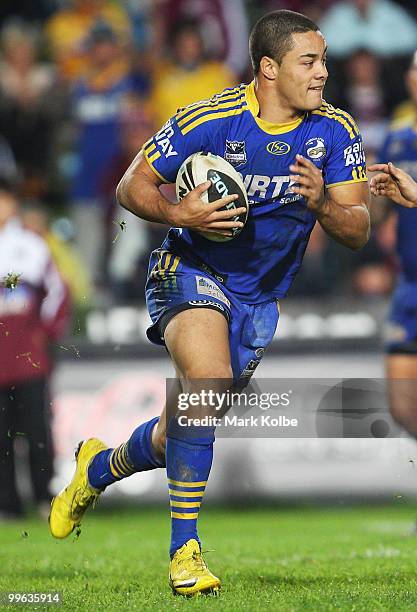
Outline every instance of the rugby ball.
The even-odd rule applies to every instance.
[[[178,172],[176,180],[176,193],[178,202],[197,186],[209,180],[212,184],[202,197],[203,202],[208,203],[213,202],[223,197],[234,194],[238,194],[239,198],[218,210],[231,210],[243,207],[247,209],[245,213],[230,218],[230,220],[239,221],[245,224],[247,220],[249,208],[247,194],[242,179],[234,167],[221,157],[211,153],[199,152],[191,155],[184,161]],[[210,233],[201,233],[206,239],[217,242],[226,242],[232,240],[242,231],[243,227],[233,228],[231,237]]]

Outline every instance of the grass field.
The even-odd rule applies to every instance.
[[[0,525],[0,591],[62,591],[64,604],[60,609],[85,611],[106,610],[192,610],[197,609],[236,610],[356,610],[417,610],[417,536],[410,534],[417,511],[399,499],[396,504],[380,507],[367,507],[319,509],[309,508],[231,509],[203,508],[200,528],[205,548],[216,551],[205,555],[212,571],[223,579],[221,597],[204,596],[191,600],[173,596],[167,586],[167,551],[169,528],[166,511],[159,508],[96,511],[87,516],[80,537],[72,536],[67,541],[54,541],[49,535],[46,525],[35,519]]]

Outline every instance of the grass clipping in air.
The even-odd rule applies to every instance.
[[[22,274],[10,272],[3,278],[2,285],[7,289],[14,290],[17,286],[19,282],[21,275]]]

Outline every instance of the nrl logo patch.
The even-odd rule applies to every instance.
[[[226,140],[226,145],[224,157],[231,165],[235,167],[240,165],[246,163],[247,160],[245,144],[245,141],[230,141]]]
[[[306,142],[307,152],[307,156],[311,158],[317,160],[323,158],[326,154],[326,150],[323,138],[312,138]]]

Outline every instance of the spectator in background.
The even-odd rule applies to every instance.
[[[274,10],[285,9],[295,11],[304,14],[314,21],[319,22],[323,15],[336,0],[257,0],[256,5],[257,9],[256,13],[258,18],[263,14]]]
[[[396,248],[400,266],[397,285],[389,321],[394,336],[388,339],[388,344],[394,347],[393,352],[406,352],[406,346],[411,340],[415,341],[416,328],[410,325],[411,320],[416,320],[417,254],[416,240],[417,234],[417,211],[399,206],[389,215],[394,219],[394,234],[391,241]],[[417,51],[412,57],[405,79],[410,98],[409,103],[410,112],[397,121],[393,122],[385,136],[384,141],[378,156],[378,162],[384,164],[390,161],[403,171],[407,173],[415,180],[417,179],[417,138],[415,121],[417,114]],[[391,201],[384,197],[384,202],[377,202],[378,207],[390,205]],[[412,338],[407,336],[409,332],[413,334]]]
[[[141,149],[146,140],[154,133],[154,127],[149,116],[145,111],[142,104],[132,99],[123,111],[120,124],[121,149],[120,153],[107,168],[102,186],[102,195],[106,205],[107,216],[106,251],[106,283],[111,290],[112,297],[117,303],[144,301],[144,286],[146,278],[148,252],[159,245],[163,228],[160,224],[151,224],[125,210],[121,210],[116,200],[116,187],[131,161]],[[158,241],[150,241],[153,226],[157,226],[158,234]],[[146,266],[142,269],[141,262],[146,260]]]
[[[89,69],[90,56],[89,51],[85,46],[85,42],[91,30],[97,22],[104,21],[110,25],[119,38],[125,43],[129,43],[131,32],[130,23],[126,12],[121,4],[106,0],[66,0],[66,6],[52,15],[46,25],[46,34],[52,56],[62,77],[70,81],[76,80]]]
[[[175,34],[175,25],[180,23],[193,21],[199,25],[204,52],[211,58],[226,64],[232,72],[240,77],[246,70],[248,63],[248,23],[245,6],[243,0],[178,0],[155,0],[154,22],[156,29],[156,43],[161,50]]]
[[[396,215],[391,213],[385,219],[379,226],[374,229],[368,242],[364,249],[359,252],[354,254],[352,261],[353,265],[352,278],[352,287],[354,292],[358,295],[364,298],[375,298],[387,296],[391,293],[394,285],[395,277],[397,270],[397,261],[395,255],[396,229],[397,225]]]
[[[154,116],[155,123],[159,128],[172,116],[177,112],[178,108],[188,105],[198,99],[210,98],[214,93],[233,86],[236,82],[236,78],[230,71],[226,64],[210,58],[205,55],[203,41],[198,24],[194,21],[179,23],[174,31],[171,44],[172,48],[171,61],[157,63],[155,68],[153,89],[150,99],[150,109]]]
[[[17,181],[18,177],[18,171],[15,158],[9,144],[4,137],[0,135],[0,163],[1,175],[12,183]]]
[[[105,211],[100,195],[101,185],[109,165],[120,153],[120,119],[124,106],[130,97],[143,94],[145,85],[132,77],[128,57],[114,30],[106,22],[97,22],[91,31],[87,42],[88,48],[88,72],[75,83],[72,98],[73,117],[78,133],[75,145],[76,168],[71,187],[71,214],[76,228],[76,240],[82,257],[86,264],[90,276],[95,284],[101,284],[103,277],[103,267],[105,228]]]
[[[394,110],[392,117],[393,123],[403,123],[406,125],[415,125],[417,122],[417,51],[413,54],[413,58],[409,67],[405,75],[405,83],[408,94],[408,99],[400,103]],[[411,171],[407,170],[409,172],[417,179],[417,174],[415,168]]]
[[[36,32],[22,21],[14,21],[5,26],[1,33],[1,43],[3,54],[0,66],[0,131],[9,143],[17,161],[23,183],[22,190],[34,197],[45,194],[47,190],[47,178],[51,156],[51,149],[53,122],[46,100],[51,97],[55,79],[55,72],[53,66],[37,62],[37,43]]]
[[[390,0],[351,0],[339,2],[326,13],[319,24],[329,46],[329,52],[330,56],[346,57],[361,49],[366,49],[378,56],[406,55],[414,50],[417,39],[417,25],[413,18],[400,6]]]
[[[335,246],[334,242],[330,240],[320,225],[317,222],[311,233],[302,268],[296,278],[290,292],[290,297],[308,297],[332,295],[338,292],[341,277],[343,277],[341,269],[341,262],[340,258],[334,256]]]
[[[21,215],[23,226],[30,231],[41,236],[48,246],[53,260],[61,276],[69,289],[72,304],[77,310],[77,314],[88,309],[92,298],[92,287],[84,263],[78,253],[69,242],[71,235],[71,222],[64,218],[58,219],[51,225],[48,210],[41,203],[35,201],[25,204],[22,208]]]
[[[145,53],[150,44],[152,33],[151,7],[155,0],[125,0],[124,5],[127,11],[132,31],[132,44],[135,50],[141,54]]]
[[[387,123],[386,118],[386,108],[384,92],[381,81],[381,67],[379,59],[373,54],[366,50],[358,50],[347,60],[346,75],[347,84],[346,89],[346,99],[349,112],[356,118],[366,146],[367,158],[381,148]]]
[[[0,7],[0,23],[2,23],[11,16],[18,16],[26,20],[39,23],[39,21],[44,21],[57,7],[60,1],[61,0],[36,0],[36,3],[32,0],[1,0]]]
[[[48,247],[42,239],[23,228],[18,218],[18,202],[8,183],[1,178],[0,186],[0,308],[0,516],[4,518],[18,517],[23,511],[16,484],[14,458],[14,443],[16,436],[24,436],[28,444],[31,481],[35,500],[42,515],[47,514],[50,498],[49,485],[53,469],[53,453],[50,424],[50,406],[48,384],[51,367],[49,352],[50,342],[60,337],[65,330],[68,320],[68,295],[65,286],[52,261]],[[10,277],[10,272],[19,275],[17,279]]]

